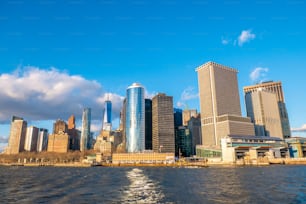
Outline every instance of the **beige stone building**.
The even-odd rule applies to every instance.
[[[284,138],[288,138],[292,136],[291,135],[289,119],[286,107],[284,95],[282,87],[282,84],[279,80],[278,82],[268,81],[269,82],[265,82],[258,84],[244,87],[244,93],[246,94],[251,92],[255,92],[260,88],[276,94],[277,101],[278,105],[279,112],[281,120],[282,132],[282,134]]]
[[[174,126],[173,103],[173,97],[171,96],[167,96],[164,94],[158,94],[152,98],[152,143],[153,151],[155,152],[170,153],[174,153],[175,151],[175,137]]]
[[[9,154],[17,154],[23,151],[24,151],[25,140],[27,128],[27,122],[22,119],[24,118],[22,118],[14,116],[12,118],[10,131],[10,135],[7,150],[6,148],[6,153]]]
[[[197,111],[198,110],[192,110],[186,109],[188,110],[184,110],[183,113],[183,126],[187,126],[189,121],[191,118],[192,117],[196,118],[198,114]]]
[[[245,96],[246,106],[247,110],[247,114],[255,125],[255,132],[256,136],[266,136],[277,137],[284,140],[283,136],[281,122],[276,94],[258,87],[259,90],[246,93]]]
[[[47,151],[49,152],[64,153],[68,152],[69,144],[69,136],[68,134],[63,132],[60,132],[56,134],[50,134],[48,138],[48,149]]]
[[[198,67],[196,70],[198,74],[198,81],[200,101],[202,133],[202,144],[205,146],[215,146],[220,147],[220,142],[221,138],[231,134],[238,135],[244,135],[255,136],[254,127],[249,118],[242,117],[241,114],[240,100],[239,96],[237,74],[237,70],[213,62],[209,62]]]

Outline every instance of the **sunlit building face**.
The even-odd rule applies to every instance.
[[[129,88],[128,86],[126,97],[126,151],[130,153],[135,152],[140,152],[144,150],[145,150],[145,106],[144,93],[144,89],[141,85],[137,83],[133,83]]]

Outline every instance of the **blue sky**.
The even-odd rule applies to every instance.
[[[306,2],[302,0],[298,1],[214,1],[206,0],[178,1],[144,1],[140,0],[128,1],[107,0],[103,1],[80,1],[76,0],[66,1],[44,0],[29,1],[15,0],[2,0],[0,4],[0,101],[0,136],[4,142],[9,130],[8,122],[12,114],[23,116],[30,124],[41,125],[49,124],[43,120],[51,121],[58,118],[67,119],[70,114],[75,114],[80,120],[83,107],[93,106],[93,118],[98,126],[102,117],[103,102],[106,93],[111,93],[112,99],[116,101],[114,115],[118,116],[120,101],[125,94],[126,87],[137,81],[145,86],[149,96],[161,91],[174,97],[175,106],[198,108],[196,67],[208,61],[215,61],[239,70],[239,85],[242,109],[245,114],[242,90],[243,86],[266,80],[282,81],[292,128],[300,128],[301,132],[293,133],[297,135],[305,135],[303,126],[306,122],[305,116],[306,108],[305,80],[306,72],[306,16],[305,12]],[[256,68],[261,71],[251,79],[250,75]]]

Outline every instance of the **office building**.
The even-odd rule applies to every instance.
[[[173,97],[160,93],[153,97],[152,102],[152,126],[153,132],[152,136],[153,144],[153,151],[155,152],[168,153],[175,153],[175,138],[174,125],[173,102]]]
[[[9,154],[17,154],[23,151],[24,151],[24,147],[26,134],[27,128],[27,122],[22,119],[24,118],[13,116],[11,122],[10,135],[8,143],[8,148],[6,149],[6,153]]]
[[[27,151],[32,152],[37,151],[37,147],[38,135],[39,129],[37,127],[31,126],[29,127],[27,127],[26,137],[25,141],[25,145],[24,147],[25,151]]]
[[[148,150],[152,150],[152,100],[150,99],[145,99],[145,149]]]
[[[188,122],[188,128],[192,136],[192,155],[196,155],[196,146],[198,145],[202,145],[202,141],[201,126],[201,121],[200,114],[198,114],[197,117],[191,117],[191,118]]]
[[[104,106],[104,112],[103,123],[103,127],[102,129],[107,131],[111,131],[112,129],[112,102],[110,100],[106,100]]]
[[[256,91],[249,92],[245,94],[245,99],[247,112],[247,116],[251,118],[251,120],[255,125],[255,132],[256,136],[266,136],[277,137],[281,139],[285,139],[283,137],[281,124],[281,120],[279,112],[277,99],[276,94],[268,91],[261,88],[257,88],[259,89]]]
[[[72,150],[80,150],[80,138],[81,132],[76,129],[75,120],[75,116],[73,115],[71,115],[68,120],[68,128],[67,132],[69,136],[69,149]]]
[[[276,94],[278,105],[279,113],[281,118],[282,134],[284,138],[288,138],[292,136],[291,135],[289,119],[286,107],[284,95],[281,82],[277,82],[269,81],[268,82],[264,82],[259,84],[244,87],[244,92],[245,94],[251,92],[257,91],[259,87],[265,90]]]
[[[38,132],[37,148],[37,152],[39,152],[46,151],[48,146],[48,130],[46,129],[40,128]]]
[[[186,109],[188,110],[184,110],[183,113],[183,126],[187,126],[188,125],[188,121],[192,118],[190,117],[197,117],[198,113],[197,115],[197,110],[192,110]]]
[[[66,133],[67,133],[68,127],[65,121],[58,119],[53,125],[53,134],[57,134],[61,132]]]
[[[63,153],[67,153],[69,148],[69,136],[68,134],[63,132],[61,132],[54,134],[50,134],[48,138],[48,146],[47,150],[48,152]]]
[[[83,110],[82,121],[81,137],[80,146],[80,151],[84,151],[88,149],[90,149],[91,144],[90,143],[91,131],[90,133],[91,119],[91,110],[90,108],[86,108]]]
[[[125,124],[126,146],[126,151],[129,153],[141,152],[145,150],[145,104],[144,95],[145,93],[144,88],[141,84],[137,83],[133,83],[132,85],[127,88],[126,97],[126,111]]]
[[[185,126],[181,126],[175,129],[176,145],[175,155],[181,157],[190,157],[192,154],[192,137],[191,133],[188,128],[188,127]]]
[[[202,136],[202,144],[205,146],[211,146],[220,147],[221,138],[231,134],[240,135],[248,135],[255,136],[254,127],[249,118],[241,117],[240,101],[238,87],[237,70],[213,62],[209,62],[200,66],[196,70],[198,74],[198,80],[201,114]]]

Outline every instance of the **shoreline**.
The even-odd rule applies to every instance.
[[[266,162],[250,164],[250,163],[246,164],[240,163],[201,163],[202,164],[196,163],[198,164],[192,163],[177,163],[167,164],[159,163],[161,164],[143,163],[132,163],[120,164],[104,163],[100,164],[80,163],[81,162],[73,163],[0,163],[0,166],[4,166],[11,167],[15,166],[18,167],[73,167],[78,168],[101,167],[109,167],[113,168],[122,167],[154,167],[158,168],[160,167],[183,168],[197,168],[220,167],[234,167],[261,166],[265,166],[286,165],[284,166],[293,165],[291,166],[298,165],[306,165],[306,161],[304,160],[298,161],[294,160],[292,161],[286,162],[270,163],[272,162],[266,163]]]

